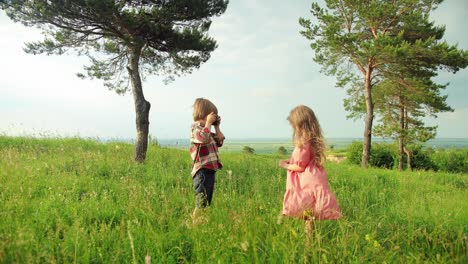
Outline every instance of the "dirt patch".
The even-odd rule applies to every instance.
[[[327,160],[333,162],[337,163],[341,163],[342,161],[346,160],[346,157],[331,155],[327,155]]]

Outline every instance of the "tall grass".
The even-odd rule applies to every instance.
[[[132,161],[133,147],[127,144],[110,142],[105,144],[79,139],[41,139],[0,137],[0,262],[7,263],[51,262],[70,263],[142,263],[148,255],[153,263],[343,263],[392,262],[403,263],[440,262],[467,263],[468,197],[468,175],[433,172],[400,172],[377,169],[363,170],[356,166],[344,164],[327,164],[330,183],[343,211],[343,220],[316,222],[311,248],[306,249],[303,222],[287,218],[277,225],[277,217],[280,210],[285,186],[285,171],[277,167],[277,160],[285,157],[272,155],[249,155],[238,153],[221,153],[225,168],[218,172],[212,207],[205,211],[206,222],[193,226],[190,217],[194,202],[190,172],[191,163],[187,151],[150,147],[146,164],[138,165]]]

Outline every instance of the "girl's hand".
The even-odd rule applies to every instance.
[[[278,164],[279,166],[279,167],[287,169],[287,168],[289,164],[289,160],[280,160]]]

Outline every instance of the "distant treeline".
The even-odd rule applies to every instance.
[[[405,156],[403,160],[403,167],[419,170],[425,170],[444,171],[458,173],[468,173],[468,148],[453,148],[449,149],[425,147],[420,146],[412,146],[412,152],[411,163],[409,167]],[[393,169],[397,168],[398,160],[398,148],[397,144],[383,143],[372,144],[372,150],[369,164],[374,167]],[[361,164],[361,155],[363,147],[362,142],[357,142],[357,141],[348,146],[346,153],[348,162],[358,165]]]
[[[265,138],[245,139],[228,139],[225,142],[225,147],[232,149],[237,149],[241,152],[242,147],[247,145],[256,149],[262,149],[261,153],[273,153],[277,151],[279,146],[283,146],[287,148],[292,147],[291,139],[287,138],[273,138],[269,139]],[[468,138],[438,138],[427,141],[422,146],[440,149],[438,148],[468,148]],[[330,149],[346,149],[355,141],[361,141],[363,138],[327,138],[326,140]],[[188,139],[157,139],[158,144],[164,147],[188,147],[190,143]],[[372,142],[379,143],[387,143],[394,142],[390,139],[386,139],[374,137]],[[124,140],[125,141],[131,143],[132,139]]]

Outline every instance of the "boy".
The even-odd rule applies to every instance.
[[[211,204],[215,181],[215,174],[217,170],[222,168],[222,164],[219,157],[218,148],[222,146],[225,138],[219,127],[221,119],[217,114],[218,112],[216,106],[209,100],[202,98],[197,98],[194,103],[193,108],[194,108],[193,117],[194,122],[191,128],[191,140],[190,154],[193,162],[191,174],[196,195],[195,196],[196,207],[193,213],[193,219],[196,220],[199,209],[207,207]],[[215,133],[211,133],[211,126],[213,125],[215,129]]]

